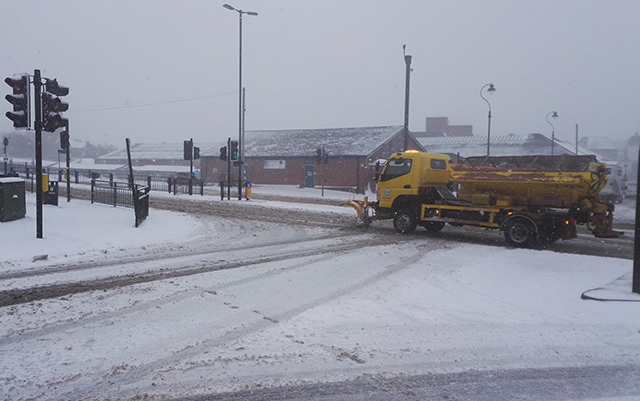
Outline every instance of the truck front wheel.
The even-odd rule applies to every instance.
[[[513,245],[519,247],[524,247],[531,246],[534,242],[536,236],[535,229],[535,225],[528,219],[520,217],[509,219],[505,224],[504,233],[506,241]]]
[[[417,226],[417,220],[415,214],[410,210],[406,209],[402,209],[395,214],[393,221],[393,225],[396,232],[403,234],[408,234],[414,232]]]

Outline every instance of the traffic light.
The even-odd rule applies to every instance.
[[[231,160],[236,161],[239,159],[238,145],[238,141],[231,141],[230,144],[231,149],[230,150],[230,154]]]
[[[193,155],[194,160],[196,160],[200,158],[200,148],[194,146],[193,149]]]
[[[69,133],[66,131],[61,131],[60,134],[60,145],[61,149],[68,150],[70,147],[70,140]]]
[[[227,148],[228,147],[224,146],[220,148],[220,159],[224,161],[227,161]]]
[[[13,89],[12,94],[6,95],[5,99],[13,105],[13,111],[10,111],[5,114],[9,119],[13,121],[14,128],[29,128],[30,124],[30,107],[29,74],[17,74],[12,77],[8,77],[4,80]]]
[[[184,142],[184,146],[183,150],[184,154],[184,160],[192,160],[193,144],[192,140],[185,140]]]
[[[65,127],[68,121],[59,113],[67,111],[69,107],[69,104],[63,102],[58,96],[66,96],[69,92],[69,88],[58,85],[57,79],[46,79],[45,86],[45,91],[41,93],[42,105],[42,129],[47,132],[53,132],[58,128]]]
[[[320,148],[319,147],[316,151],[316,162],[317,164],[321,164],[322,162],[322,149]]]

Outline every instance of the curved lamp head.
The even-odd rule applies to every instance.
[[[236,11],[236,9],[230,5],[228,4],[223,4],[223,6],[224,8],[229,10]]]
[[[483,93],[485,88],[487,88],[486,92],[489,94],[492,94],[497,91],[496,90],[493,83],[491,83],[483,85],[480,92],[480,94],[481,98],[489,105],[489,109],[491,106],[488,100],[484,97]]]

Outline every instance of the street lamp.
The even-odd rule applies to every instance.
[[[412,56],[405,53],[406,46],[407,45],[403,44],[403,53],[406,67],[405,78],[405,99],[404,122],[404,136],[403,149],[405,152],[408,148],[408,140],[409,130],[408,126],[409,120],[409,109],[410,87],[410,77]]]
[[[489,108],[488,115],[488,127],[487,150],[487,156],[491,155],[490,154],[490,141],[491,121],[491,107],[490,103],[483,95],[483,93],[484,89],[488,87],[489,88],[485,91],[489,94],[493,94],[496,90],[493,83],[489,83],[482,86],[480,93],[481,98],[487,103]]]
[[[258,12],[239,10],[228,4],[223,4],[223,8],[237,12],[239,16],[239,120],[238,147],[239,151],[238,158],[238,200],[242,200],[242,168],[244,155],[242,150],[244,145],[242,140],[243,122],[243,99],[242,76],[242,15],[246,14],[250,16],[257,16]]]
[[[559,117],[556,111],[552,111],[548,113],[546,117],[546,121],[550,124],[552,128],[551,147],[551,155],[554,155],[555,134],[555,130],[554,126],[549,120],[549,115],[553,118],[557,118]]]

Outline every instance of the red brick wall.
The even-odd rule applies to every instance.
[[[368,185],[373,191],[375,187],[374,179],[375,169],[372,165],[378,159],[385,159],[393,153],[402,151],[404,144],[404,135],[401,132],[367,157],[363,156],[330,156],[327,164],[316,164],[316,156],[284,157],[247,157],[247,176],[252,183],[268,185],[294,185],[302,187],[305,185],[305,166],[310,165],[314,166],[314,179],[316,188],[322,186],[322,172],[324,167],[325,187],[355,188],[358,193],[363,193]],[[225,173],[227,168],[225,162],[216,157],[201,157],[201,169],[204,179],[210,183],[217,183],[219,173]],[[276,161],[282,159],[285,163],[285,169],[265,169],[264,164],[266,160]],[[419,145],[410,137],[408,149],[420,149]],[[232,167],[232,179],[237,182],[237,167]]]

